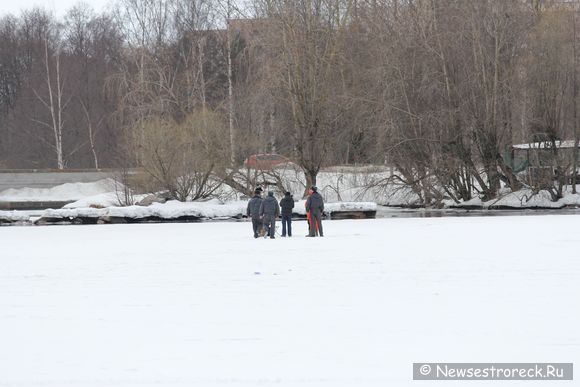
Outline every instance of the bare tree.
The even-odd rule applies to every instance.
[[[168,119],[151,118],[145,125],[145,157],[143,161],[143,167],[147,173],[159,187],[168,191],[173,198],[182,201],[203,199],[213,195],[221,183],[214,173],[223,166],[225,150],[228,148],[224,142],[225,127],[218,116],[206,111],[193,114],[180,124]]]
[[[298,3],[274,0],[267,0],[262,3],[264,15],[269,21],[270,32],[265,36],[264,45],[272,50],[272,58],[279,62],[271,68],[275,73],[275,82],[273,86],[278,88],[278,96],[288,108],[292,133],[290,143],[297,162],[303,168],[308,185],[315,185],[319,171],[325,164],[333,149],[333,140],[338,138],[336,128],[340,126],[343,110],[340,104],[341,100],[336,92],[341,89],[343,59],[341,52],[352,6],[352,1],[326,0],[307,1]]]
[[[48,97],[42,97],[35,89],[35,94],[39,100],[50,113],[50,121],[47,122],[37,119],[32,120],[52,130],[54,138],[54,143],[53,147],[55,151],[57,160],[57,169],[65,169],[65,162],[63,154],[63,133],[64,121],[63,114],[71,98],[63,100],[64,81],[61,77],[60,62],[60,48],[57,47],[55,52],[52,56],[54,57],[54,75],[51,71],[51,66],[50,62],[52,58],[49,54],[49,39],[47,35],[45,39],[44,52],[45,72]]]

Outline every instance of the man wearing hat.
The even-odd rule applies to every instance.
[[[286,237],[286,235],[291,238],[292,234],[292,225],[291,227],[292,219],[292,211],[294,207],[294,200],[290,192],[285,192],[285,196],[281,199],[280,203],[282,219],[282,237]]]
[[[267,232],[267,234],[271,239],[275,239],[275,223],[276,219],[280,214],[280,208],[278,202],[274,196],[273,191],[269,191],[267,196],[261,204],[259,215],[263,217],[264,226]]]
[[[308,198],[305,205],[306,207],[306,211],[310,213],[310,228],[309,237],[315,237],[318,233],[322,238],[323,234],[323,230],[321,220],[324,209],[324,204],[322,196],[317,192],[317,186],[311,187],[312,194]]]
[[[258,238],[260,232],[262,228],[262,221],[260,213],[261,203],[262,205],[263,200],[261,196],[261,189],[256,189],[252,198],[249,202],[247,208],[247,216],[252,219],[252,223],[254,238]]]

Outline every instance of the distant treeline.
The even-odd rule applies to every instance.
[[[513,172],[507,152],[513,143],[570,139],[577,141],[577,19],[575,2],[504,0],[172,0],[119,0],[113,9],[98,15],[87,5],[75,6],[61,20],[38,8],[0,19],[0,168],[52,168],[143,167],[157,183],[167,186],[185,184],[177,176],[193,175],[192,188],[217,177],[232,185],[240,183],[232,174],[249,154],[280,153],[292,159],[305,173],[308,184],[314,184],[319,170],[328,165],[359,163],[390,164],[398,172],[392,179],[411,187],[428,204],[442,199],[469,200],[475,192],[486,198],[495,198],[502,182],[514,190],[527,183]],[[555,169],[556,184],[549,187],[557,198],[573,173],[575,161],[560,158],[556,145],[545,164]]]

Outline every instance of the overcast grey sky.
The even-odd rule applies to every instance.
[[[0,0],[0,16],[10,13],[17,15],[23,10],[30,9],[36,5],[55,12],[57,16],[63,16],[68,9],[82,1],[76,0]],[[86,0],[85,3],[89,4],[98,12],[102,11],[106,6],[111,4],[112,0]]]

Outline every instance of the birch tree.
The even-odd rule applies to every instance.
[[[64,119],[63,114],[71,98],[65,100],[63,95],[64,85],[64,80],[61,75],[60,58],[60,49],[58,46],[53,54],[49,56],[49,37],[45,37],[44,52],[45,77],[48,96],[42,96],[39,92],[35,90],[35,94],[44,107],[49,111],[50,120],[46,121],[35,119],[32,120],[46,127],[52,131],[54,139],[54,143],[52,146],[55,152],[58,169],[64,169],[66,163],[64,158],[63,145],[63,137]],[[51,62],[55,63],[52,70],[51,69]]]

